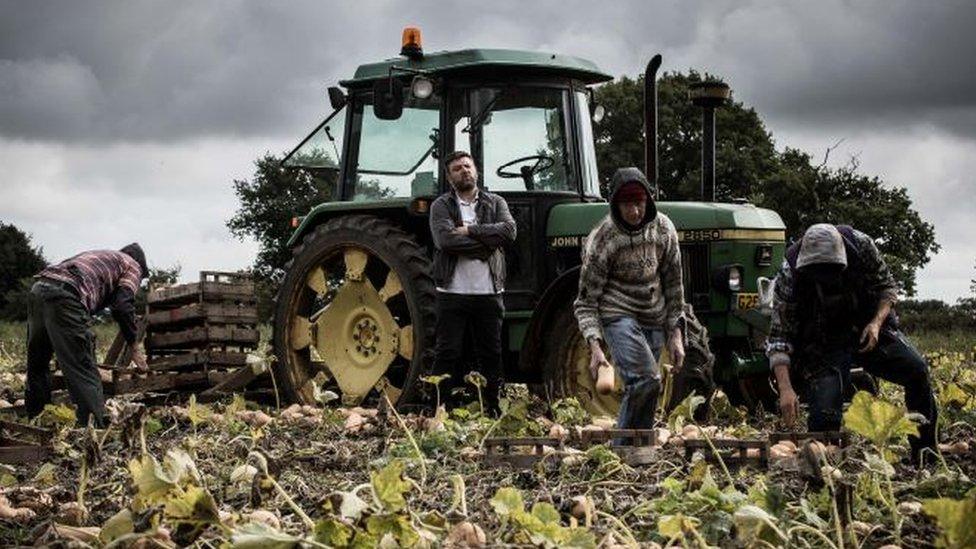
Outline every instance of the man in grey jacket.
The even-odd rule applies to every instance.
[[[471,154],[459,150],[446,157],[445,164],[448,180],[452,188],[434,201],[430,210],[430,227],[435,247],[433,269],[437,293],[437,339],[433,369],[436,374],[451,374],[455,386],[464,374],[458,370],[461,363],[473,359],[487,383],[483,393],[487,410],[491,413],[498,412],[498,397],[502,382],[501,343],[502,315],[504,311],[502,296],[505,280],[505,259],[503,246],[516,240],[516,224],[503,197],[478,188],[478,173]],[[473,348],[465,355],[464,342],[466,330],[475,334]]]
[[[611,181],[610,212],[589,234],[584,247],[578,295],[574,305],[579,327],[591,350],[590,370],[595,379],[599,367],[608,363],[601,344],[606,341],[618,372],[624,383],[624,394],[618,419],[618,428],[649,428],[653,426],[654,413],[661,387],[661,373],[657,363],[662,348],[666,343],[676,368],[681,368],[684,356],[684,345],[680,326],[684,305],[681,260],[676,229],[669,218],[656,210],[649,183],[638,168],[620,168]]]

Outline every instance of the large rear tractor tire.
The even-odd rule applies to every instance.
[[[622,395],[622,384],[618,376],[615,381],[614,391],[604,396],[595,391],[595,383],[588,368],[590,356],[589,349],[581,334],[571,305],[572,300],[563,300],[563,304],[554,314],[554,320],[547,332],[545,342],[540,348],[540,353],[547,396],[552,399],[575,397],[584,408],[593,415],[617,416]]]
[[[330,220],[309,233],[295,249],[277,298],[274,320],[275,380],[279,389],[288,400],[301,403],[315,403],[317,388],[338,391],[344,404],[357,404],[373,394],[373,388],[381,389],[397,406],[410,402],[414,396],[418,377],[424,369],[433,348],[435,321],[435,297],[429,259],[415,239],[386,220],[367,215],[350,215]]]

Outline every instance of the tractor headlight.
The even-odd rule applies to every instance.
[[[411,85],[411,93],[415,98],[423,100],[428,98],[433,94],[434,88],[434,82],[430,79],[421,75],[418,75],[413,78]]]
[[[742,271],[741,267],[737,266],[733,266],[729,268],[728,275],[728,289],[733,292],[741,290],[742,286]]]
[[[720,266],[714,270],[712,276],[712,283],[714,288],[719,291],[726,292],[736,292],[741,291],[743,278],[743,267],[738,264]]]

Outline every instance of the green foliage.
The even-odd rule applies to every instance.
[[[902,440],[908,435],[918,435],[917,425],[909,419],[906,411],[897,407],[882,399],[875,397],[866,391],[858,391],[855,395],[848,410],[844,412],[843,421],[844,427],[867,438],[878,448],[884,450],[890,443]]]
[[[251,180],[236,180],[232,183],[241,206],[227,222],[227,226],[233,235],[241,239],[252,238],[258,242],[260,248],[254,266],[254,273],[265,298],[264,318],[270,318],[270,301],[283,275],[283,267],[292,255],[286,244],[293,231],[290,221],[292,217],[304,215],[317,204],[331,200],[335,195],[337,174],[334,170],[321,172],[298,169],[284,169],[279,166],[280,159],[274,155],[267,153],[255,161],[255,171]]]
[[[25,320],[27,316],[27,296],[32,282],[31,277],[46,267],[47,263],[43,256],[43,249],[33,246],[30,236],[12,224],[0,222],[0,319],[15,320]]]
[[[569,397],[556,400],[551,405],[551,410],[553,421],[566,427],[587,425],[591,421],[591,417],[575,397]]]
[[[231,536],[231,546],[235,549],[288,549],[299,546],[301,538],[280,532],[262,523],[251,522],[235,529]]]
[[[779,212],[787,227],[787,240],[798,238],[810,224],[820,222],[851,225],[880,240],[879,248],[906,295],[914,295],[916,270],[928,263],[930,256],[938,251],[933,225],[922,220],[904,188],[887,186],[878,178],[859,174],[856,159],[837,169],[815,162],[809,154],[788,147],[781,153],[775,150],[773,139],[755,109],[734,100],[716,111],[716,197],[720,202],[742,197]],[[701,110],[688,100],[689,85],[704,79],[722,80],[716,76],[691,73],[665,73],[659,80],[659,184],[666,200],[699,200],[701,169]],[[643,79],[622,78],[597,88],[596,99],[607,108],[607,116],[595,128],[601,180],[606,182],[619,166],[644,166],[643,131]]]
[[[687,74],[667,72],[658,81],[659,109],[659,184],[667,200],[698,200],[700,196],[701,166],[701,110],[688,100],[689,85],[704,80],[722,80],[711,75],[691,71]],[[716,112],[717,133],[716,138],[716,196],[721,200],[749,196],[776,170],[776,153],[772,138],[755,110],[735,100]],[[596,92],[596,100],[608,109],[605,118],[594,126],[601,180],[607,182],[617,168],[625,166],[644,167],[643,122],[643,76],[636,79],[625,78],[599,86]]]
[[[370,474],[370,481],[377,499],[383,508],[389,511],[399,511],[406,505],[405,495],[411,488],[411,484],[403,476],[403,462],[395,459],[383,468]]]
[[[706,402],[705,397],[696,395],[694,391],[672,410],[668,416],[668,427],[674,432],[678,432],[688,420],[693,420],[695,411],[700,406]]]
[[[521,494],[517,489],[509,487],[499,488],[489,503],[502,522],[514,528],[513,543],[530,543],[535,546],[551,548],[558,547],[596,548],[596,537],[584,527],[565,527],[561,525],[560,514],[549,502],[535,502],[530,511],[526,512]]]
[[[38,425],[61,428],[70,427],[74,426],[76,422],[76,415],[74,409],[64,404],[47,404],[39,415],[37,416],[36,421]]]
[[[976,490],[972,490],[964,499],[956,500],[943,498],[924,500],[923,505],[923,510],[935,519],[940,529],[940,537],[938,541],[938,546],[954,549],[972,548],[976,547]]]

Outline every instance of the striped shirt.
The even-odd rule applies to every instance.
[[[90,313],[95,313],[109,306],[127,341],[133,341],[135,337],[134,299],[141,282],[141,269],[139,263],[127,254],[113,250],[97,250],[83,252],[58,264],[50,266],[34,276],[64,282],[75,289],[81,302]]]

